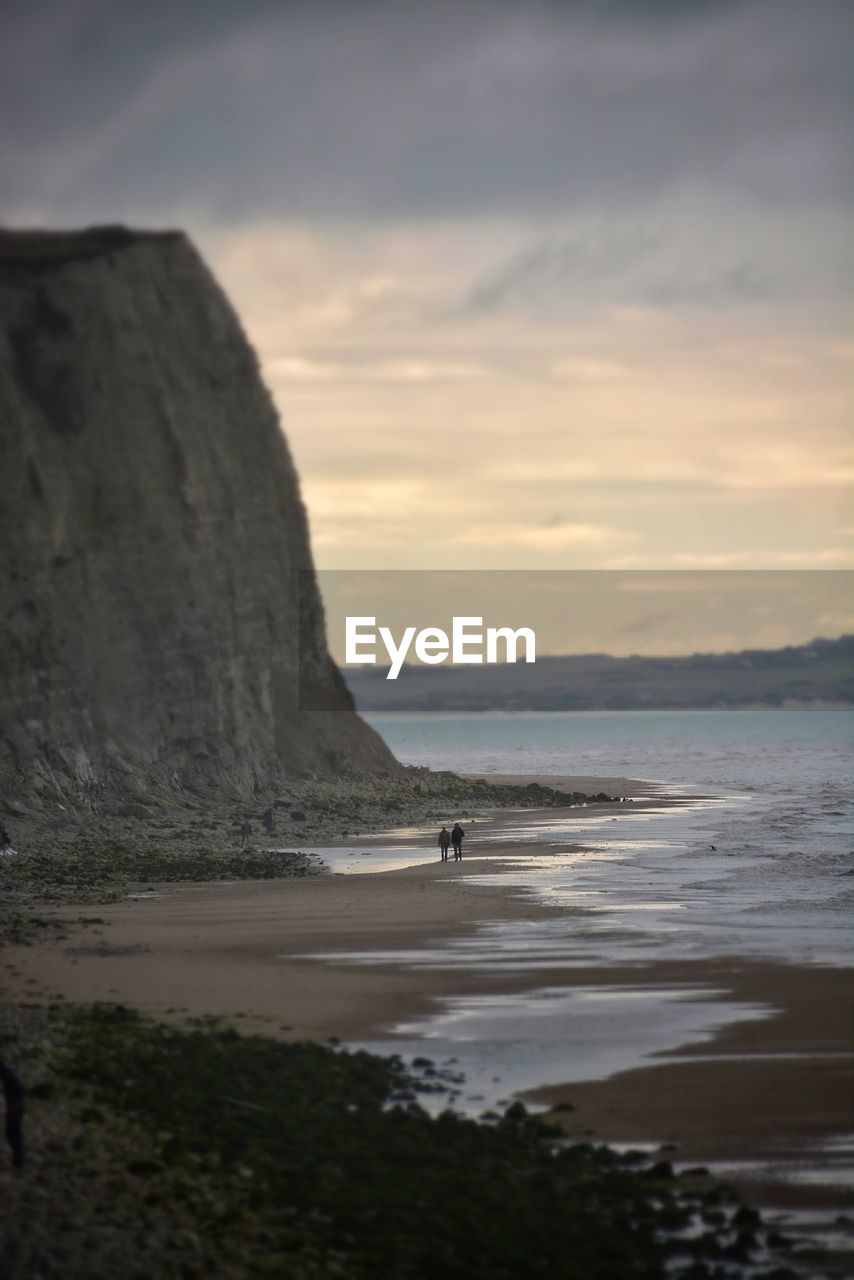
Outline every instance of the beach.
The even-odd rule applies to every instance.
[[[57,911],[72,927],[66,938],[4,952],[8,997],[19,1002],[117,1002],[167,1020],[220,1015],[237,1028],[291,1041],[329,1041],[448,1063],[469,1077],[467,1085],[442,1086],[442,1071],[425,1102],[477,1114],[491,1105],[487,1072],[496,1073],[494,1091],[554,1110],[549,1117],[572,1139],[666,1149],[669,1161],[718,1169],[753,1201],[792,1212],[845,1211],[854,1201],[836,1164],[852,1126],[850,1010],[854,1001],[854,968],[750,955],[640,955],[632,951],[638,931],[623,921],[601,946],[591,910],[567,904],[553,888],[562,873],[593,865],[585,834],[683,822],[708,804],[628,780],[596,778],[603,788],[627,798],[619,805],[482,814],[470,825],[463,862],[440,863],[432,827],[409,827],[324,847],[319,854],[340,873],[311,875],[296,880],[142,885],[120,903],[98,906],[79,924],[79,906]],[[493,1020],[495,1004],[518,1038],[483,1065],[466,1059],[466,1039],[502,1042]],[[527,1033],[524,1019],[542,1009],[553,1032],[539,1044],[533,1027],[534,1062],[520,1064],[518,1046]],[[562,778],[550,784],[569,789],[591,788],[591,778]],[[545,896],[526,887],[550,871],[552,892]],[[450,1022],[463,1016],[475,1021],[456,1038]],[[545,930],[552,941],[538,949],[525,942]],[[522,940],[523,960],[507,959],[514,938]]]
[[[365,1039],[382,1031],[398,1015],[428,1012],[443,996],[506,986],[506,977],[466,974],[447,971],[438,982],[436,974],[398,965],[376,966],[318,961],[315,956],[332,951],[368,953],[386,948],[430,946],[476,931],[478,921],[536,920],[565,913],[529,902],[508,888],[471,884],[484,871],[484,856],[497,866],[520,846],[513,839],[478,857],[467,855],[461,864],[441,863],[431,829],[408,828],[401,842],[418,864],[364,875],[316,875],[297,879],[139,886],[120,903],[96,907],[96,923],[78,925],[79,907],[60,908],[53,916],[75,929],[73,935],[50,944],[7,948],[5,962],[10,995],[49,999],[125,1001],[160,1016],[172,1011],[226,1015],[298,1039]],[[381,834],[361,841],[362,856],[379,856],[385,842]],[[552,820],[564,812],[548,811]],[[526,976],[520,989],[532,985]]]

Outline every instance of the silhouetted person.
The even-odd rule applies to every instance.
[[[5,1102],[5,1135],[11,1149],[13,1167],[19,1169],[23,1166],[24,1159],[23,1124],[25,1105],[25,1088],[13,1069],[0,1060],[0,1074]]]
[[[464,830],[459,823],[455,823],[451,833],[451,841],[453,845],[454,853],[454,860],[462,860],[462,845],[465,834]]]
[[[248,819],[244,819],[240,828],[240,834],[244,837],[250,837],[252,834],[252,827],[250,822]]]
[[[273,813],[272,808],[266,808],[262,815],[262,822],[266,831],[268,834],[272,833],[274,824]]]
[[[451,836],[446,827],[443,826],[439,834],[438,842],[441,852],[441,860],[448,860],[448,851],[451,841]]]

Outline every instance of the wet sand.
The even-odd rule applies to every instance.
[[[536,973],[440,972],[388,966],[366,967],[311,960],[312,954],[436,946],[475,930],[480,923],[571,915],[564,909],[545,907],[517,889],[468,884],[470,877],[502,871],[502,859],[520,850],[520,841],[512,838],[514,825],[527,826],[538,816],[550,821],[568,817],[580,826],[614,807],[592,804],[583,808],[503,811],[472,824],[463,862],[440,862],[433,829],[405,828],[359,840],[366,854],[392,839],[403,849],[424,850],[425,861],[397,870],[356,875],[319,875],[298,879],[163,885],[154,896],[142,896],[84,911],[72,906],[50,913],[72,925],[83,915],[99,922],[76,927],[73,936],[57,942],[7,948],[2,956],[10,998],[121,1001],[163,1017],[171,1012],[224,1015],[293,1039],[381,1039],[397,1018],[428,1013],[447,995],[536,988],[545,977]],[[617,779],[551,779],[551,785],[593,790],[592,783],[610,782],[609,794],[633,787],[640,796],[643,784]],[[509,838],[484,845],[478,839],[500,823]],[[632,804],[632,811],[653,803],[640,799]],[[554,847],[564,851],[580,846],[566,843]]]
[[[480,968],[426,969],[385,962],[369,966],[354,964],[344,953],[436,946],[474,932],[480,923],[562,916],[571,930],[572,912],[544,905],[515,888],[471,883],[471,877],[501,872],[501,857],[520,850],[512,835],[513,818],[502,815],[508,838],[471,851],[460,865],[432,858],[414,867],[361,875],[320,875],[299,880],[168,886],[160,896],[144,897],[86,911],[99,923],[78,924],[65,940],[4,951],[4,985],[11,1000],[121,1001],[166,1018],[210,1013],[240,1020],[235,1025],[291,1039],[379,1040],[394,1023],[432,1012],[445,997],[521,992],[549,987],[698,984],[721,992],[721,998],[773,1006],[773,1016],[725,1026],[711,1044],[685,1045],[648,1064],[601,1081],[563,1085],[558,1080],[530,1095],[538,1102],[573,1107],[556,1113],[565,1132],[588,1139],[676,1144],[674,1159],[689,1161],[787,1160],[854,1129],[851,1014],[854,1007],[854,970],[763,963],[749,958],[607,967],[489,972]],[[777,1200],[854,1206],[854,1196],[829,1184],[777,1188]],[[630,780],[601,780],[604,789],[630,795]],[[397,833],[403,843],[421,843],[428,833]],[[602,809],[568,811],[579,824]],[[57,913],[77,921],[79,907]],[[518,820],[529,826],[534,815],[527,810]],[[552,820],[561,812],[549,809],[542,818]],[[331,951],[342,958],[310,958]]]
[[[680,1046],[647,1065],[603,1080],[543,1087],[529,1092],[526,1099],[553,1107],[572,1107],[550,1116],[569,1136],[622,1143],[653,1143],[672,1147],[666,1157],[684,1164],[710,1164],[724,1169],[729,1179],[760,1193],[763,1204],[854,1207],[850,1178],[834,1176],[832,1150],[836,1140],[854,1131],[854,1043],[852,1037],[854,970],[811,966],[790,966],[727,958],[694,966],[655,965],[644,970],[643,981],[704,981],[743,1000],[768,1004],[775,1010],[770,1017],[724,1026],[710,1044]],[[626,974],[597,971],[598,982],[623,981]],[[822,1182],[818,1172],[824,1164],[828,1177]]]
[[[508,974],[416,970],[392,966],[358,967],[350,963],[318,962],[312,954],[436,946],[476,928],[479,923],[562,915],[504,889],[466,884],[470,877],[500,869],[501,846],[489,855],[442,863],[437,858],[417,867],[360,875],[319,875],[299,880],[170,885],[157,897],[144,897],[91,910],[101,923],[81,926],[72,936],[56,943],[6,949],[3,960],[11,998],[121,1001],[162,1017],[171,1011],[239,1017],[260,1029],[285,1031],[291,1039],[360,1039],[384,1036],[387,1026],[400,1017],[427,1013],[445,996],[508,988]],[[515,990],[536,986],[536,975],[520,975]],[[77,907],[56,913],[72,922],[81,914]]]

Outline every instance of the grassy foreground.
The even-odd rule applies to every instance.
[[[21,1178],[1,1173],[0,1191],[10,1212],[0,1262],[3,1276],[116,1277],[341,1277],[361,1280],[555,1278],[579,1280],[737,1276],[755,1241],[750,1212],[728,1204],[719,1190],[701,1195],[679,1188],[683,1180],[653,1176],[603,1148],[557,1146],[518,1104],[493,1126],[461,1119],[447,1112],[433,1121],[418,1107],[399,1061],[307,1044],[291,1045],[202,1023],[185,1030],[154,1023],[119,1005],[53,1011],[36,1036],[30,1029],[30,1156]],[[791,1273],[771,1267],[752,1275],[783,1276]]]

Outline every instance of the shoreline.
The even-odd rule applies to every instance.
[[[250,806],[222,800],[214,805],[201,796],[146,796],[145,800],[84,813],[70,805],[60,814],[10,805],[11,843],[0,850],[0,893],[6,909],[0,915],[0,944],[41,940],[45,922],[34,913],[74,904],[84,908],[122,901],[128,892],[156,883],[174,884],[296,879],[319,870],[304,850],[332,846],[347,840],[384,839],[405,824],[411,831],[441,824],[451,812],[476,814],[552,808],[571,802],[580,814],[589,795],[580,786],[607,781],[600,778],[563,779],[578,793],[573,797],[525,777],[508,784],[408,765],[393,775],[293,782],[287,796],[267,797]]]
[[[475,933],[482,923],[577,918],[586,913],[546,905],[514,886],[466,884],[487,869],[492,876],[520,843],[511,836],[454,864],[431,857],[418,866],[356,875],[319,874],[297,879],[166,885],[163,895],[92,908],[93,923],[77,925],[69,938],[6,949],[7,998],[22,1003],[120,1001],[165,1020],[210,1014],[223,1016],[241,1029],[288,1040],[378,1041],[395,1051],[393,1024],[430,1014],[452,997],[533,993],[539,988],[699,985],[716,988],[713,999],[774,1006],[772,1015],[726,1025],[699,1046],[689,1041],[608,1078],[569,1084],[549,1080],[521,1095],[542,1106],[575,1109],[548,1113],[570,1137],[587,1141],[676,1143],[678,1160],[790,1162],[810,1144],[851,1131],[849,1033],[837,1011],[854,999],[854,969],[784,964],[741,957],[609,966],[518,970],[419,968],[353,962],[359,953],[433,947]],[[854,1207],[854,1198],[840,1188],[791,1185],[773,1180],[761,1189],[765,1203]],[[650,794],[649,783],[613,778],[622,796],[637,788],[632,811],[677,807],[705,797]],[[611,807],[593,805],[578,809],[518,810],[519,823],[569,815],[580,824]],[[399,844],[424,846],[425,832],[408,827],[393,834]],[[358,840],[365,850],[390,841],[390,834],[378,832]],[[566,787],[570,780],[514,775],[514,780]],[[500,821],[512,833],[514,813],[499,811],[484,823]],[[50,912],[74,926],[79,905]],[[578,850],[584,843],[566,842],[551,849]],[[745,1188],[755,1198],[758,1183]]]
[[[718,1166],[745,1194],[767,1206],[854,1209],[854,1193],[848,1181],[838,1181],[831,1166],[834,1140],[851,1135],[853,1116],[854,1053],[849,1026],[840,1012],[854,1003],[854,969],[820,965],[788,965],[728,957],[721,961],[707,960],[694,976],[719,985],[737,999],[771,1006],[770,1016],[723,1024],[710,1040],[699,1045],[688,1043],[649,1058],[645,1064],[598,1080],[546,1085],[524,1092],[523,1100],[547,1107],[547,1118],[571,1138],[621,1144],[655,1144],[667,1151],[667,1158],[680,1164]],[[677,976],[671,964],[658,967],[658,979]],[[828,1178],[823,1184],[817,1175],[824,1162]],[[687,966],[675,966],[684,982]]]
[[[45,1000],[122,1000],[161,1016],[170,1009],[240,1018],[244,1027],[257,1024],[259,1030],[287,1026],[289,1038],[384,1038],[383,1027],[404,1013],[411,1017],[430,1012],[447,996],[512,985],[514,991],[530,989],[553,977],[553,971],[509,977],[506,973],[443,972],[438,992],[436,974],[348,964],[346,953],[401,945],[426,946],[475,931],[482,923],[572,917],[565,907],[551,908],[515,887],[458,886],[485,871],[500,872],[508,855],[520,851],[513,826],[567,816],[580,824],[613,812],[609,804],[544,809],[520,807],[478,814],[477,835],[498,824],[509,828],[509,838],[471,853],[471,839],[462,863],[441,863],[432,848],[435,832],[416,825],[374,831],[348,841],[333,838],[316,849],[356,846],[368,852],[392,840],[403,849],[424,849],[425,861],[396,870],[344,876],[325,871],[295,878],[173,882],[141,881],[118,901],[45,907],[49,919],[71,933],[4,949],[10,993],[29,998],[40,992]],[[634,790],[631,812],[685,805],[685,796],[650,797],[638,779],[563,778],[540,784],[575,790],[610,781],[622,795]],[[502,785],[524,787],[537,778],[502,774]],[[574,840],[557,843],[544,852],[579,850],[585,846]],[[311,958],[329,950],[343,953],[341,963]]]

